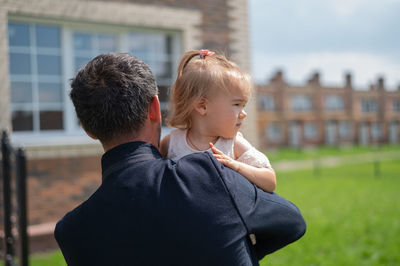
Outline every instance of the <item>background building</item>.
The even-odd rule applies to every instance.
[[[28,196],[30,233],[41,235],[52,234],[54,222],[89,196],[98,186],[101,181],[100,158],[103,150],[98,143],[90,140],[83,132],[75,116],[73,107],[68,95],[70,89],[69,80],[81,66],[98,54],[111,51],[128,52],[139,57],[149,64],[155,74],[160,91],[160,97],[164,115],[168,106],[168,88],[174,81],[177,64],[181,55],[187,50],[205,48],[224,53],[246,71],[250,71],[248,33],[247,0],[168,0],[90,1],[42,0],[38,1],[20,0],[0,0],[0,128],[8,131],[14,144],[25,145],[28,156]],[[257,146],[255,105],[251,101],[247,110],[249,115],[242,133]]]
[[[379,78],[377,84],[373,84],[367,90],[355,90],[352,85],[352,78],[350,74],[346,74],[344,84],[340,87],[331,87],[323,86],[320,82],[319,73],[315,73],[304,86],[292,86],[285,81],[282,72],[278,71],[270,80],[268,84],[257,86],[258,100],[258,128],[260,146],[265,149],[273,147],[286,146],[291,146],[295,147],[327,144],[334,145],[359,144],[363,145],[385,143],[400,143],[400,88],[396,91],[385,91],[384,78]]]

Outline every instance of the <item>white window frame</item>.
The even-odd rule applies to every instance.
[[[40,24],[59,27],[60,33],[61,64],[62,94],[63,100],[61,109],[63,113],[64,125],[64,130],[49,130],[36,132],[32,131],[18,131],[12,132],[11,141],[21,144],[30,145],[72,144],[80,144],[95,143],[95,141],[89,138],[80,127],[77,120],[73,104],[69,97],[70,87],[70,83],[69,79],[74,76],[74,61],[73,33],[78,32],[115,34],[117,37],[117,52],[128,52],[128,33],[137,32],[169,34],[172,38],[172,55],[174,59],[172,61],[172,76],[167,80],[163,80],[157,79],[157,84],[165,86],[172,85],[175,78],[178,61],[183,49],[182,39],[183,35],[181,31],[170,29],[160,29],[136,27],[90,24],[74,22],[58,21],[43,19],[14,17],[10,16],[7,22],[23,23],[28,25],[35,24]],[[168,102],[161,102],[161,109],[168,109]],[[171,129],[167,127],[162,128],[163,135],[168,134]],[[13,105],[10,101],[10,106]]]

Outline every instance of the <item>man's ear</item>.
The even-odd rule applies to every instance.
[[[157,95],[155,95],[151,101],[148,112],[149,118],[152,122],[161,122],[162,117],[161,114],[160,103]]]
[[[86,133],[89,137],[95,140],[98,140],[98,138],[91,133],[86,130],[86,129],[82,124],[81,122],[80,124],[81,126]]]
[[[194,106],[194,110],[198,112],[201,115],[205,115],[207,113],[207,109],[208,99],[204,97],[202,97],[195,101]]]

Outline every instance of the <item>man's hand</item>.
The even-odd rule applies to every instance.
[[[210,146],[214,156],[217,160],[226,166],[232,169],[237,172],[239,172],[240,167],[240,163],[230,157],[226,155],[215,147],[212,143],[209,143]]]

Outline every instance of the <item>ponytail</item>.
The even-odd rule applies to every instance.
[[[189,62],[190,60],[196,56],[200,55],[200,52],[196,50],[193,50],[186,52],[182,57],[180,61],[180,62],[177,73],[177,79],[178,79],[182,76],[183,72],[183,70]]]

